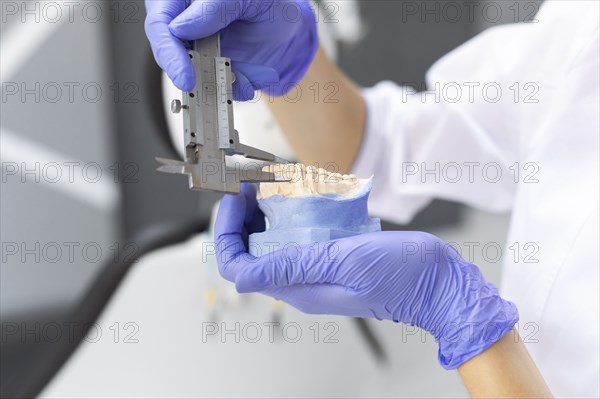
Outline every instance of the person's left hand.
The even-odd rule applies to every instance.
[[[510,331],[518,319],[517,307],[501,298],[493,285],[485,281],[478,268],[462,259],[456,250],[433,235],[421,232],[399,231],[369,233],[310,245],[297,245],[259,257],[253,257],[247,251],[249,234],[262,231],[265,227],[264,217],[257,204],[255,186],[243,184],[241,194],[225,196],[219,209],[215,230],[218,266],[222,276],[235,283],[239,292],[259,292],[277,298],[307,313],[343,315],[357,317],[372,317],[415,325],[431,333],[439,343],[439,360],[444,368],[454,368],[484,350]]]
[[[187,8],[188,0],[146,0],[147,17],[145,23],[145,30],[157,62],[178,88],[184,91],[190,91],[195,87],[198,78],[186,50],[191,41],[207,37],[219,32],[222,56],[231,58],[233,71],[236,78],[232,85],[234,99],[244,101],[254,98],[254,90],[262,90],[276,97],[282,96],[299,84],[314,58],[319,44],[315,16],[309,0],[195,0]]]

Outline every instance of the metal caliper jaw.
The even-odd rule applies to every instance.
[[[188,175],[190,189],[215,191],[227,193],[240,193],[240,182],[277,182],[286,180],[277,178],[273,173],[262,171],[263,163],[289,163],[289,162],[265,151],[239,143],[239,135],[233,125],[233,105],[232,92],[233,76],[230,59],[220,56],[219,33],[209,37],[194,41],[191,49],[188,53],[194,66],[196,74],[196,85],[192,91],[182,93],[182,101],[174,99],[170,107],[173,113],[183,112],[184,127],[185,161],[156,158],[160,165],[158,171],[169,173]],[[261,161],[242,164],[238,162],[227,164],[226,159],[233,161],[232,155],[240,155],[246,158]]]
[[[279,182],[290,181],[285,179],[276,177],[273,173],[262,171],[262,163],[255,164],[256,166],[247,167],[248,163],[242,168],[238,168],[228,167],[222,168],[222,164],[211,162],[202,162],[195,164],[187,163],[183,161],[161,158],[157,157],[156,160],[161,164],[157,170],[165,173],[180,174],[188,175],[189,181],[189,188],[193,190],[206,190],[227,193],[240,193],[240,184],[243,182],[258,183],[263,182]]]

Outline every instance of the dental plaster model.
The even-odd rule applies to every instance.
[[[269,165],[264,169],[290,181],[288,182],[260,184],[259,206],[267,218],[269,228],[264,232],[251,234],[249,238],[249,250],[252,255],[259,256],[278,250],[294,249],[299,245],[315,243],[369,232],[380,231],[380,220],[368,217],[367,200],[372,187],[372,178],[360,179],[353,175],[342,175],[302,164]]]

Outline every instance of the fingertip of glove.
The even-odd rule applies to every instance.
[[[249,293],[258,292],[259,290],[257,286],[247,279],[238,277],[235,282],[236,291],[241,294]]]
[[[235,283],[236,285],[236,290],[240,293],[246,293],[259,292],[265,289],[268,285],[267,281],[267,277],[259,263],[253,265],[248,265],[248,268],[240,272],[236,277]]]
[[[186,73],[185,73],[177,75],[173,80],[174,85],[183,91],[191,91],[194,89],[195,85],[195,76],[192,74]]]
[[[248,286],[243,283],[240,283],[240,282],[236,280],[235,284],[236,292],[239,294],[245,294],[255,292]]]
[[[181,14],[176,17],[169,23],[168,27],[172,35],[184,40],[195,40],[199,38],[210,36],[214,32],[207,20],[198,20]]]
[[[180,16],[176,17],[168,24],[168,28],[172,35],[176,36],[177,37],[182,37],[184,36],[186,32],[185,27],[187,26],[182,20],[182,19],[178,17]]]
[[[250,183],[241,183],[241,189],[240,187],[241,192],[249,198],[256,197],[257,191],[256,187],[254,184]]]
[[[240,84],[236,81],[233,85],[233,97],[234,101],[242,102],[247,101],[253,100],[255,95],[253,88],[250,90],[246,88],[242,88]]]

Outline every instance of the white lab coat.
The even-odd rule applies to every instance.
[[[375,175],[375,183],[370,202],[372,213],[400,223],[408,221],[433,198],[452,200],[491,211],[513,211],[505,255],[501,290],[503,297],[517,304],[520,315],[519,328],[530,353],[556,396],[583,397],[600,396],[599,379],[599,187],[599,10],[597,1],[549,1],[544,4],[534,22],[501,26],[490,29],[440,59],[427,74],[428,88],[433,91],[423,96],[386,81],[364,91],[368,114],[364,142],[352,172],[361,176]],[[462,88],[462,97],[458,97],[457,87]]]

